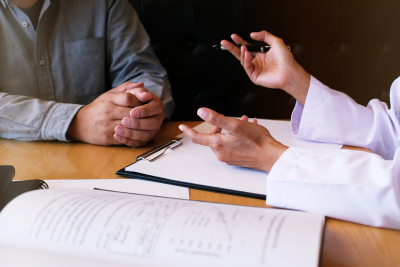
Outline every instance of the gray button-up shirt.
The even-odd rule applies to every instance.
[[[66,132],[71,121],[80,107],[91,102],[102,93],[127,81],[144,82],[146,88],[163,101],[166,118],[171,117],[174,105],[166,72],[150,49],[150,40],[131,5],[125,0],[59,0],[55,1],[45,0],[36,32],[29,19],[11,0],[0,0],[0,137],[21,140],[66,140]]]

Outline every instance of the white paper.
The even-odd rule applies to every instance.
[[[142,160],[127,167],[125,171],[132,171],[168,179],[183,182],[209,186],[265,195],[266,195],[266,178],[268,173],[261,171],[233,166],[230,166],[217,160],[212,150],[208,147],[195,144],[187,137],[180,140],[183,145],[173,150],[167,150],[165,154],[153,162],[150,162]]]
[[[146,181],[133,179],[91,179],[87,180],[44,180],[48,184],[50,189],[75,188],[79,188],[92,189],[96,188],[98,189],[128,193],[133,193],[147,195],[168,197],[172,198],[189,199],[189,192],[188,188]]]
[[[162,156],[153,162],[140,161],[127,167],[125,171],[132,171],[177,181],[202,185],[244,192],[266,195],[266,178],[268,173],[251,169],[231,166],[217,160],[216,156],[209,147],[193,144],[187,136],[179,141],[184,144],[174,150],[169,150]],[[340,149],[342,145],[314,142],[301,139],[292,135],[289,121],[264,120],[259,119],[258,123],[268,129],[273,137],[283,144],[292,147],[320,149]],[[209,132],[212,126],[207,123],[203,123],[193,128],[200,132]]]
[[[318,262],[324,219],[322,215],[301,212],[210,203],[114,193],[81,189],[69,189],[51,190],[33,191],[16,198],[0,213],[0,265],[9,267],[20,266],[39,266],[43,267],[58,266],[96,266],[89,259],[101,266],[125,266],[129,263],[133,266],[216,266],[318,266]],[[28,252],[33,249],[38,255]],[[43,258],[46,254],[39,251],[46,251],[48,256]]]

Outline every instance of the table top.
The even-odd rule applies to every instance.
[[[23,142],[11,140],[0,139],[0,165],[13,165],[16,170],[15,180],[40,179],[44,180],[59,179],[116,179],[121,177],[114,175],[116,171],[134,162],[137,156],[156,146],[166,142],[182,132],[178,129],[179,122],[168,122],[163,124],[162,128],[153,141],[141,148],[132,148],[121,146],[103,147],[82,143],[46,142]],[[400,262],[400,231],[375,228],[335,219],[327,218],[321,258],[321,266],[398,266]],[[190,199],[213,202],[262,207],[268,207],[263,200],[234,196],[190,189]],[[185,122],[188,126],[193,127],[201,122]]]

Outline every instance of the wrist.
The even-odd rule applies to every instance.
[[[82,141],[80,137],[79,130],[79,125],[78,121],[79,119],[78,117],[81,112],[82,108],[75,114],[75,115],[70,124],[66,133],[66,137],[69,139],[78,141]]]
[[[289,79],[286,84],[282,89],[291,95],[304,106],[307,96],[310,84],[311,79],[311,75],[304,70],[299,64],[295,63],[295,66],[293,66],[291,72],[290,70],[290,75]]]
[[[265,153],[266,151],[265,157],[263,161],[263,166],[262,170],[266,172],[270,172],[275,163],[277,162],[282,155],[289,147],[288,147],[273,139],[266,142],[268,143],[264,149]]]
[[[71,141],[72,140],[77,140],[75,132],[76,132],[75,122],[74,124],[75,119],[76,115],[71,122],[66,133],[66,135],[67,139]]]

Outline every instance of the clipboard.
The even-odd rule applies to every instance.
[[[144,159],[142,159],[118,171],[116,174],[124,177],[140,179],[196,189],[259,199],[266,199],[266,183],[268,173],[245,168],[235,167],[229,166],[224,163],[219,162],[212,151],[207,147],[194,144],[185,137],[177,140],[174,140],[184,144],[174,147],[172,155],[164,155],[166,147],[176,143],[171,141],[138,157],[148,156],[154,153],[164,153],[156,158],[150,164],[161,164],[163,169],[149,172],[143,168],[144,163],[136,164]],[[259,119],[258,124],[268,129],[271,134],[276,140],[289,147],[296,147],[310,149],[340,149],[343,145],[314,142],[305,140],[292,135],[291,126],[289,121],[282,121]],[[197,131],[207,133],[213,126],[205,122],[193,128]],[[185,175],[196,176],[196,179],[182,179],[182,171],[186,168]],[[174,157],[180,153],[179,161],[174,161]],[[134,166],[129,172],[124,169],[130,166]],[[170,165],[160,163],[167,161]],[[192,168],[189,173],[188,166]]]
[[[131,164],[116,172],[117,175],[128,178],[139,179],[149,181],[156,182],[195,189],[206,191],[233,195],[252,198],[266,200],[266,194],[259,194],[247,192],[220,187],[211,186],[169,179],[162,177],[150,175],[138,172],[128,171],[127,172],[126,168],[133,165]],[[161,156],[168,157],[165,153],[168,149],[174,150],[183,145],[180,141],[183,138],[176,140],[172,140],[160,146],[150,150],[138,156],[137,156],[135,164],[143,160],[150,162],[156,162]]]

